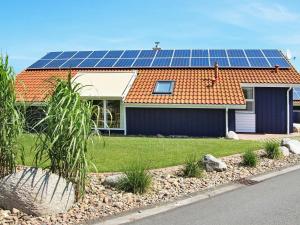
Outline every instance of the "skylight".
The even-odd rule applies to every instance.
[[[157,81],[156,84],[155,88],[153,93],[156,94],[172,94],[174,85],[174,81]]]

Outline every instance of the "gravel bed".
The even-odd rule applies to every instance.
[[[87,192],[83,200],[75,204],[69,212],[63,214],[59,214],[55,216],[35,217],[27,215],[15,209],[11,211],[7,210],[0,210],[0,224],[20,224],[24,225],[35,224],[81,224],[85,221],[91,220],[117,214],[126,211],[155,204],[170,201],[202,190],[238,180],[243,178],[292,165],[300,163],[300,155],[292,155],[276,160],[272,160],[264,157],[264,151],[259,151],[260,159],[257,168],[249,168],[241,165],[241,155],[234,155],[222,158],[227,165],[228,169],[223,172],[204,172],[203,178],[183,178],[180,174],[183,166],[179,166],[152,170],[150,171],[153,176],[153,180],[151,188],[147,194],[142,195],[138,195],[130,193],[121,192],[113,188],[102,185],[106,175],[107,176],[112,174],[91,174],[89,183],[87,187]]]

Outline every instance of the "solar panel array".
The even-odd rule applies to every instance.
[[[177,49],[175,50],[121,50],[99,51],[76,51],[50,52],[29,67],[29,69],[58,69],[81,68],[188,68],[206,68],[213,67],[216,63],[223,68],[269,68],[278,65],[282,68],[287,68],[292,67],[280,51],[275,49],[226,49]]]

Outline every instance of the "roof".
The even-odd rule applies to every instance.
[[[214,69],[160,69],[138,69],[136,78],[125,100],[126,103],[169,104],[217,104],[236,105],[245,104],[245,102],[240,85],[242,83],[277,84],[300,84],[300,77],[298,72],[292,67],[288,69],[280,69],[276,74],[275,69],[219,69],[219,77],[217,81],[213,83]],[[18,75],[16,85],[18,95],[17,96],[18,100],[24,100],[28,102],[40,102],[44,100],[53,88],[53,84],[48,82],[54,77],[67,78],[68,70],[44,70],[25,70]],[[175,82],[173,95],[152,95],[157,80],[174,80]],[[71,70],[72,77],[79,72],[102,72],[113,71],[118,72],[119,70],[105,70],[101,69],[93,70]],[[122,71],[130,71],[132,70],[120,70]]]

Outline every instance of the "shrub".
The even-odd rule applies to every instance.
[[[281,157],[282,155],[282,154],[279,147],[280,147],[280,144],[278,142],[274,141],[266,141],[264,147],[268,158],[273,159],[277,159]]]
[[[183,175],[186,177],[201,177],[203,172],[203,167],[201,163],[200,165],[197,159],[196,155],[191,155],[187,157],[184,167],[183,171]]]
[[[152,181],[152,178],[145,166],[144,166],[140,163],[136,163],[132,165],[125,171],[125,175],[118,184],[117,187],[121,190],[128,192],[137,193],[141,194],[146,192],[150,186]]]
[[[4,58],[0,55],[0,178],[10,174],[15,171],[16,164],[17,146],[17,139],[18,135],[22,132],[23,121],[23,117],[20,110],[16,103],[15,82],[15,75],[12,68],[8,63],[8,55]]]
[[[247,150],[243,155],[243,165],[251,167],[256,167],[256,166],[258,162],[258,158],[255,152],[251,150]]]
[[[49,169],[50,171],[59,175],[74,183],[76,188],[76,195],[77,199],[84,195],[88,169],[89,167],[87,157],[87,146],[89,137],[93,133],[92,129],[93,125],[92,116],[93,108],[91,103],[81,99],[78,92],[81,86],[71,81],[71,75],[69,74],[67,80],[57,80],[57,85],[52,95],[46,104],[45,117],[35,126],[40,126],[46,128],[38,136],[35,148],[36,152],[35,159],[36,165],[41,164],[46,161],[50,161]]]

